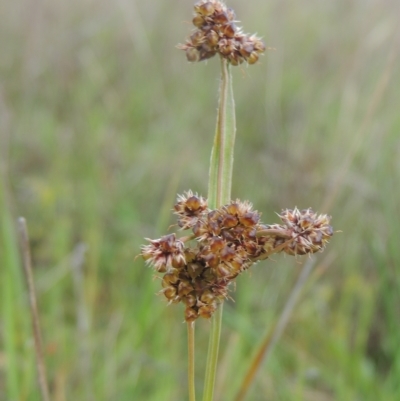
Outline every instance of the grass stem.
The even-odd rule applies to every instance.
[[[35,349],[39,385],[42,397],[42,401],[50,401],[48,385],[43,355],[43,351],[39,319],[39,315],[37,305],[33,277],[31,255],[29,244],[29,237],[25,218],[21,217],[18,220],[18,226],[22,253],[24,274],[26,279],[29,297],[30,313],[31,315]]]
[[[188,379],[189,397],[189,401],[195,401],[195,343],[195,321],[191,322],[187,322],[188,344]]]
[[[232,80],[229,65],[225,59],[221,58],[221,74],[218,112],[216,129],[210,163],[208,194],[208,204],[210,209],[214,209],[229,202],[231,198],[231,190],[235,140],[236,130],[235,107],[234,102],[232,84]]]
[[[216,311],[213,316],[211,324],[211,328],[207,360],[204,388],[203,401],[213,401],[214,388],[216,377],[219,347],[220,338],[222,322],[223,308],[223,303],[221,303]]]
[[[225,59],[221,58],[221,75],[218,112],[215,137],[211,155],[210,166],[208,196],[208,204],[211,210],[229,202],[231,198],[231,191],[234,151],[236,128],[235,109],[232,85],[232,79],[228,63]],[[217,366],[222,317],[223,311],[223,303],[221,303],[212,318],[211,328],[206,368],[203,398],[203,401],[212,401],[213,397]]]

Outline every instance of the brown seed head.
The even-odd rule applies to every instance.
[[[198,317],[198,311],[193,308],[189,306],[185,309],[185,319],[187,322],[191,322],[195,321]]]
[[[182,195],[178,195],[177,202],[174,207],[174,212],[178,217],[178,224],[182,229],[186,229],[194,227],[198,221],[207,211],[207,201],[202,197],[196,194],[189,190]]]
[[[196,62],[200,60],[200,51],[197,49],[193,47],[188,47],[186,50],[186,56],[188,61],[191,62]]]
[[[217,32],[214,30],[210,30],[207,34],[207,41],[209,45],[213,48],[216,46],[217,46],[219,40],[219,36]]]
[[[200,46],[206,39],[206,37],[203,31],[201,30],[196,30],[190,37],[191,44],[196,47],[196,46]]]
[[[199,316],[206,319],[210,319],[216,310],[217,308],[217,303],[215,302],[210,303],[212,304],[206,304],[200,307],[198,311]]]
[[[216,297],[214,293],[210,290],[205,290],[201,296],[200,299],[201,302],[205,304],[209,304],[215,301]]]
[[[180,298],[177,295],[177,291],[175,287],[173,286],[168,286],[164,288],[163,292],[166,298],[172,302],[178,302]]]
[[[235,13],[233,9],[228,7],[221,1],[217,0],[209,1],[201,0],[194,5],[195,16],[192,21],[196,29],[184,45],[179,45],[178,48],[185,50],[188,61],[192,62],[205,60],[212,57],[218,53],[229,61],[233,65],[238,65],[245,61],[250,64],[254,64],[265,50],[265,46],[261,40],[253,35],[251,36],[242,33],[241,29],[236,26]],[[253,49],[243,48],[242,43],[250,43]],[[197,50],[196,53],[193,49]]]
[[[258,61],[259,57],[258,53],[254,51],[246,58],[246,60],[250,65],[256,63]]]
[[[197,301],[197,299],[194,293],[189,293],[185,298],[184,296],[183,301],[187,306],[192,307],[196,305]]]
[[[203,16],[209,16],[213,14],[215,10],[213,3],[214,2],[207,1],[209,2],[202,3],[200,2],[195,5],[194,8],[197,13]]]
[[[196,15],[193,19],[192,21],[193,25],[197,27],[197,28],[201,28],[202,26],[206,24],[206,22],[204,18],[200,15]]]
[[[156,240],[146,239],[151,243],[148,245],[142,246],[141,254],[147,264],[152,265],[157,272],[165,272],[172,268],[177,268],[182,266],[186,263],[184,255],[184,245],[180,240],[176,240],[175,234],[169,234]]]
[[[260,213],[253,210],[251,202],[236,200],[214,210],[207,209],[207,201],[190,190],[178,198],[174,210],[179,226],[184,229],[191,228],[194,234],[177,240],[175,234],[170,234],[155,240],[148,239],[150,244],[143,246],[141,253],[147,264],[152,265],[157,272],[164,273],[161,282],[162,288],[161,292],[170,304],[182,302],[185,306],[185,320],[191,322],[199,317],[210,318],[218,306],[228,295],[229,285],[234,282],[236,277],[260,259],[265,259],[274,253],[284,252],[290,255],[298,255],[309,254],[323,250],[333,233],[329,216],[316,214],[310,209],[285,209],[280,213],[281,224],[264,225],[260,221]]]
[[[333,229],[330,225],[330,216],[324,215],[317,215],[311,208],[302,210],[296,208],[293,210],[289,209],[283,210],[279,216],[286,227],[292,234],[293,240],[282,250],[291,255],[302,255],[310,253],[314,253],[323,250],[333,233]]]

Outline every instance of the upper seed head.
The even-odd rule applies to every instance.
[[[254,64],[265,50],[265,46],[261,40],[254,36],[250,36],[242,33],[241,29],[236,26],[235,21],[236,16],[233,9],[228,7],[220,0],[208,1],[202,0],[194,5],[195,16],[192,21],[194,26],[197,28],[184,45],[178,45],[179,48],[186,51],[186,56],[189,62],[201,61],[212,57],[218,53],[229,61],[233,65],[238,65],[245,61],[250,64]],[[241,45],[246,42],[250,44],[246,48]]]

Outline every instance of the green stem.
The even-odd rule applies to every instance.
[[[232,80],[228,62],[221,57],[221,74],[219,104],[215,137],[211,155],[210,166],[208,196],[208,205],[210,209],[214,209],[228,203],[231,198],[231,190],[233,163],[235,135],[236,131],[235,110],[232,85]],[[223,311],[223,305],[222,301],[212,319],[204,386],[203,401],[212,401],[213,397],[217,366],[222,317]]]
[[[211,155],[209,176],[208,199],[208,204],[210,209],[214,209],[229,202],[231,198],[231,190],[235,136],[236,132],[235,109],[232,85],[232,80],[229,65],[225,59],[221,58],[221,75],[219,104],[216,130],[213,147]]]
[[[195,341],[195,322],[187,322],[188,344],[188,379],[189,397],[189,401],[195,401],[195,345],[194,347]]]
[[[223,303],[221,303],[214,314],[212,319],[212,323],[210,335],[206,369],[205,378],[203,401],[213,401],[214,387],[216,378],[216,374],[218,358],[219,344],[221,331],[222,321],[223,307]]]

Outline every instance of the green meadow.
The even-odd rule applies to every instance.
[[[24,215],[28,224],[46,364],[52,401],[187,401],[187,347],[182,305],[167,305],[163,296],[157,296],[161,282],[138,255],[145,238],[156,238],[175,230],[172,209],[178,194],[190,189],[206,197],[210,153],[213,140],[218,96],[219,63],[216,57],[205,62],[190,64],[176,46],[191,33],[192,1],[141,2],[134,0],[40,1],[19,0],[0,3],[0,311],[0,401],[40,401],[28,301],[19,252],[16,219]],[[224,307],[216,401],[233,401],[252,355],[264,337],[272,334],[304,266],[312,267],[293,306],[285,328],[263,362],[246,401],[399,401],[400,393],[400,32],[398,25],[400,3],[396,0],[269,0],[229,1],[247,33],[257,32],[271,49],[255,65],[232,67],[237,117],[237,132],[232,197],[251,201],[266,223],[278,223],[281,208],[309,208],[331,215],[336,232],[326,250],[309,258],[275,255],[239,277]],[[196,322],[196,381],[199,400],[203,381],[210,322],[202,319]]]

